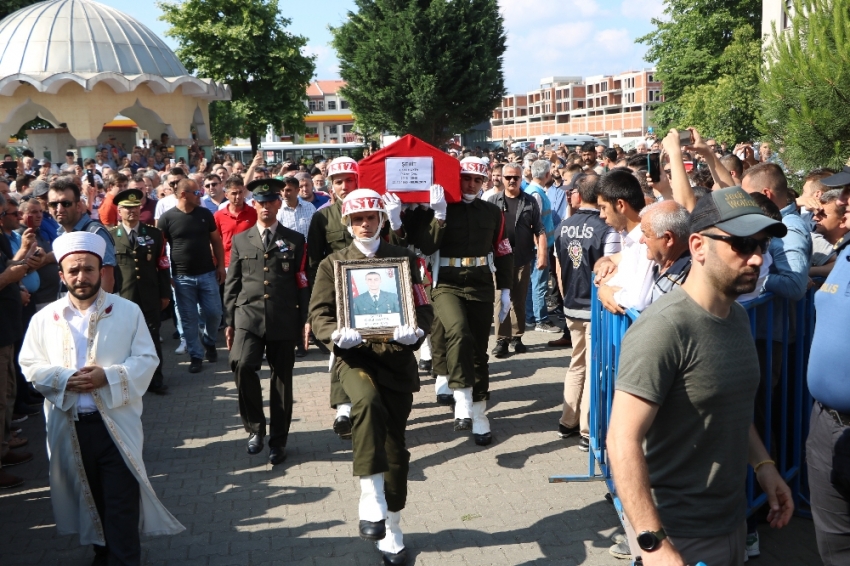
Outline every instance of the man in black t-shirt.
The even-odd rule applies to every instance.
[[[177,184],[174,194],[177,199],[177,205],[160,216],[157,226],[163,233],[170,246],[171,262],[176,304],[181,319],[188,352],[191,358],[189,373],[201,372],[203,356],[210,362],[217,362],[216,341],[222,313],[219,285],[225,280],[224,255],[222,241],[211,212],[201,204],[202,191],[194,180],[184,179]],[[203,333],[200,341],[198,332],[199,316],[199,307],[203,325]]]

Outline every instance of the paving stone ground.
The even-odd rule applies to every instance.
[[[167,397],[150,396],[144,400],[145,460],[151,481],[162,502],[187,528],[174,537],[142,538],[144,565],[379,565],[382,560],[372,544],[357,538],[358,482],[351,475],[350,443],[342,442],[330,429],[334,414],[328,407],[327,358],[312,347],[307,358],[296,363],[294,415],[285,464],[273,468],[267,464],[267,448],[263,456],[246,455],[246,436],[238,417],[237,394],[222,346],[218,364],[205,364],[202,374],[188,374],[188,357],[173,355],[176,341],[165,338]],[[529,353],[504,360],[491,359],[492,398],[489,412],[495,443],[484,449],[452,430],[450,410],[435,404],[433,379],[423,375],[421,392],[416,394],[407,437],[412,455],[408,502],[401,519],[412,565],[629,565],[609,555],[610,538],[620,527],[603,483],[548,484],[549,475],[586,473],[588,457],[576,447],[576,439],[560,440],[555,432],[562,402],[562,383],[570,352],[545,347],[552,335],[532,332],[525,338]],[[0,565],[89,565],[94,553],[74,536],[57,536],[49,498],[43,417],[37,416],[21,424],[36,459],[11,471],[28,479],[24,488],[0,493]],[[819,565],[811,520],[796,518],[783,532],[762,527],[762,564]],[[169,337],[173,328],[166,322],[162,334]]]

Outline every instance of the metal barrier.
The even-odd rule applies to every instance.
[[[758,419],[764,443],[776,460],[778,470],[792,490],[798,511],[801,503],[808,503],[808,492],[805,477],[804,448],[812,402],[806,383],[806,372],[814,325],[814,296],[815,288],[809,289],[803,300],[795,301],[778,298],[769,293],[743,304],[750,318],[751,327],[762,361],[762,374],[776,380],[774,387],[760,387],[757,403],[763,414],[763,419]],[[593,288],[591,302],[590,389],[588,470],[586,474],[551,476],[549,483],[570,482],[605,481],[621,521],[623,512],[610,471],[606,441],[622,340],[626,332],[640,314],[630,309],[625,315],[616,315],[604,310]],[[752,468],[748,467],[746,484],[748,517],[767,501],[755,480]],[[781,333],[773,333],[775,313],[781,318]]]

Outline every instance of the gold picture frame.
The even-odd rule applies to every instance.
[[[396,327],[403,325],[417,326],[409,259],[404,257],[394,258],[374,258],[358,260],[334,260],[334,270],[337,299],[337,318],[338,328],[353,328],[359,331],[363,338],[372,341],[391,341]]]

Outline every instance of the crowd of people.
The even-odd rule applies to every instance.
[[[745,520],[744,480],[749,463],[769,499],[768,521],[775,527],[786,525],[795,506],[768,449],[761,443],[765,423],[755,393],[776,387],[781,371],[781,337],[785,313],[776,307],[773,328],[759,327],[754,339],[741,303],[767,293],[796,302],[825,277],[817,297],[818,317],[809,368],[809,386],[816,401],[808,444],[809,475],[818,545],[825,564],[840,564],[850,554],[846,455],[843,433],[850,422],[848,371],[830,363],[849,312],[846,306],[850,169],[810,171],[798,195],[790,186],[784,165],[767,143],[729,148],[690,129],[626,149],[593,145],[546,147],[533,151],[448,150],[460,161],[460,195],[434,184],[425,203],[410,204],[360,185],[358,163],[349,157],[267,165],[259,152],[251,163],[207,158],[195,147],[188,164],[169,158],[166,138],[128,153],[111,137],[94,158],[78,162],[70,152],[62,167],[24,155],[0,182],[0,307],[8,323],[0,325],[0,417],[4,427],[0,488],[15,488],[25,481],[5,469],[33,460],[17,423],[46,411],[51,459],[51,491],[59,529],[95,546],[95,563],[139,564],[139,533],[174,533],[182,529],[149,488],[141,455],[142,396],[169,393],[162,353],[161,321],[173,316],[178,355],[187,355],[190,374],[218,361],[219,332],[223,332],[250,456],[260,454],[268,442],[271,465],[284,463],[292,413],[294,364],[313,346],[329,356],[334,432],[352,443],[355,475],[360,477],[359,535],[376,542],[386,564],[407,563],[399,516],[406,503],[409,458],[404,436],[421,371],[434,375],[436,401],[452,409],[452,428],[486,448],[495,438],[486,411],[490,396],[488,359],[524,355],[526,330],[561,335],[546,344],[554,349],[572,348],[563,386],[563,406],[553,431],[589,450],[591,290],[611,313],[642,312],[625,339],[608,440],[612,467],[627,520],[627,533],[610,551],[649,564],[738,564],[760,553],[755,519]],[[339,317],[335,264],[403,257],[409,264],[416,325],[401,323],[387,340],[371,340]],[[271,378],[270,419],[264,415],[259,371],[265,359]],[[373,304],[360,300],[362,313],[382,307],[377,289]]]

